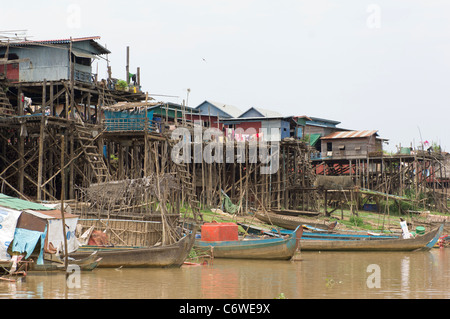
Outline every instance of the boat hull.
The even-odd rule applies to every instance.
[[[121,267],[126,268],[172,268],[181,267],[186,259],[193,245],[196,235],[192,232],[183,237],[176,243],[171,245],[148,247],[127,247],[123,246],[113,247],[85,246],[81,247],[77,252],[71,254],[71,257],[80,257],[92,253],[92,251],[98,251],[98,256],[102,258],[101,262],[98,265],[99,268],[117,268]]]
[[[212,250],[211,251],[214,258],[248,259],[286,260],[290,260],[298,249],[302,232],[302,228],[298,226],[298,229],[290,235],[285,237],[262,239],[255,239],[231,241],[214,241],[210,242],[204,241],[196,241],[194,245],[195,248]]]
[[[441,226],[422,236],[418,236],[414,238],[406,239],[373,239],[367,240],[363,239],[359,240],[334,240],[314,239],[302,238],[300,250],[305,251],[405,251],[428,250],[433,247],[443,232],[443,224]]]
[[[303,225],[311,226],[316,228],[325,230],[329,228],[330,225],[326,224],[325,222],[321,222],[316,219],[312,218],[293,216],[281,215],[273,213],[267,212],[269,213],[260,213],[256,212],[255,217],[261,221],[267,224],[275,225],[289,230],[295,230],[298,226]]]

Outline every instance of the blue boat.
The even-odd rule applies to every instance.
[[[307,231],[303,231],[300,249],[303,251],[403,251],[430,250],[436,244],[443,232],[443,224],[441,226],[423,235],[418,235],[408,239],[403,239],[402,236],[350,232],[344,233],[320,231],[311,232]],[[292,231],[286,230],[281,230],[273,229],[269,231],[264,231],[264,228],[253,227],[251,232],[263,231],[264,235],[283,236]],[[241,227],[249,231],[252,226],[241,224]]]
[[[302,239],[329,240],[369,240],[394,239],[398,239],[400,236],[392,234],[393,235],[387,235],[379,233],[371,232],[349,231],[345,232],[333,231],[329,231],[308,226],[303,226],[304,230],[303,229]],[[292,230],[282,229],[269,229],[246,224],[242,223],[238,223],[247,233],[255,235],[264,235],[276,237],[285,236],[292,233]]]
[[[302,236],[303,230],[300,225],[296,230],[284,236],[271,237],[267,238],[252,238],[229,241],[208,241],[196,240],[194,244],[194,248],[210,251],[212,256],[216,258],[253,259],[282,260],[290,260],[294,255],[298,249],[300,240]]]

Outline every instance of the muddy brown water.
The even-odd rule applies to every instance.
[[[15,282],[0,281],[0,298],[5,299],[239,299],[273,299],[282,296],[289,299],[405,299],[450,298],[450,248],[441,248],[426,252],[302,252],[300,261],[267,261],[215,259],[212,264],[201,266],[184,266],[178,269],[96,269],[91,272],[73,273],[68,277],[61,273],[55,274],[29,274],[26,279]]]

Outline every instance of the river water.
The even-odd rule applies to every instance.
[[[28,274],[23,280],[19,279],[15,282],[0,281],[0,298],[7,299],[204,299],[275,299],[283,296],[288,299],[431,299],[450,298],[450,248],[438,248],[428,252],[301,252],[299,261],[283,261],[239,260],[214,259],[209,265],[195,266],[184,266],[178,269],[96,269],[90,272],[72,273],[68,278],[64,273],[50,274]]]

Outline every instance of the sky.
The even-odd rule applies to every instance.
[[[444,151],[450,152],[450,18],[450,1],[444,0],[271,0],[136,0],[127,2],[110,0],[46,0],[38,1],[22,0],[9,3],[2,16],[0,31],[19,30],[31,40],[40,40],[92,36],[101,36],[99,42],[113,52],[108,56],[114,77],[124,79],[126,74],[126,47],[130,46],[130,73],[140,68],[142,89],[157,100],[187,104],[194,108],[206,99],[232,105],[244,111],[253,106],[276,111],[286,116],[303,115],[341,121],[339,127],[354,130],[378,130],[378,134],[390,142],[383,148],[394,153],[400,145],[418,147],[426,141],[440,145]],[[94,64],[94,69],[98,68],[100,78],[106,78],[106,61],[100,60]]]

